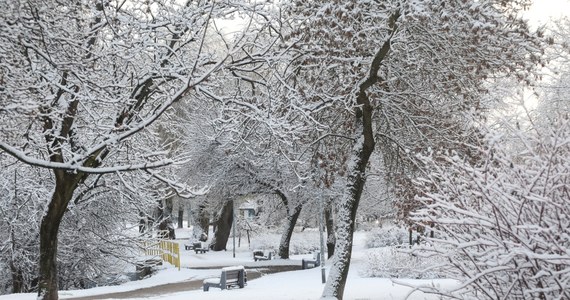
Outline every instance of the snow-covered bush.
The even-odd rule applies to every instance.
[[[408,231],[404,228],[393,226],[388,226],[386,227],[378,228],[371,231],[367,233],[366,242],[365,244],[366,248],[375,248],[391,246],[395,246],[404,244],[407,240],[408,236]]]
[[[310,253],[319,249],[320,249],[319,231],[309,231],[307,230],[302,232],[294,232],[291,239],[290,246],[290,255],[294,255]],[[250,245],[251,249],[272,249],[278,251],[281,235],[277,233],[269,233],[262,233],[254,237],[252,237]]]
[[[366,264],[360,272],[360,276],[368,277],[403,278],[425,279],[434,278],[440,278],[442,274],[437,267],[443,264],[443,260],[424,257],[414,253],[407,249],[396,247],[382,247],[384,248],[369,249],[366,254]]]
[[[464,299],[570,299],[570,122],[567,116],[559,116],[554,124],[534,129],[531,133],[517,132],[519,143],[513,143],[513,136],[508,139],[496,134],[488,134],[488,148],[479,149],[481,160],[476,163],[470,163],[457,155],[439,155],[427,160],[431,173],[419,182],[426,193],[419,199],[427,206],[417,214],[416,220],[424,224],[430,222],[435,224],[436,238],[429,241],[435,245],[430,250],[432,254],[447,258],[450,269],[446,276],[461,280],[462,286],[451,295]]]

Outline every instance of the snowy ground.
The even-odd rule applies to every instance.
[[[119,286],[105,287],[99,287],[86,290],[60,291],[60,299],[101,295],[101,299],[113,299],[103,296],[107,294],[128,291],[170,283],[192,280],[201,280],[206,278],[219,276],[219,269],[191,269],[199,267],[217,267],[234,265],[255,266],[262,266],[270,264],[289,265],[300,265],[301,258],[310,258],[311,254],[292,256],[290,260],[275,260],[268,262],[253,262],[251,251],[246,245],[236,249],[234,259],[232,248],[232,240],[228,244],[228,252],[211,252],[204,254],[196,254],[181,247],[182,256],[181,263],[182,267],[180,271],[168,264],[153,276],[143,280],[127,283]],[[189,290],[184,292],[168,293],[156,297],[138,298],[131,298],[152,300],[165,299],[233,299],[237,300],[244,299],[319,299],[324,286],[321,282],[321,268],[295,271],[266,275],[261,278],[249,281],[247,286],[243,289],[220,290],[212,287],[208,293],[201,290]],[[432,295],[426,295],[417,291],[410,294],[411,288],[400,285],[387,278],[362,278],[359,274],[359,270],[363,267],[366,258],[364,244],[365,232],[356,232],[351,266],[344,296],[345,299],[408,299],[412,300],[427,299],[438,299]],[[452,280],[406,280],[398,279],[397,282],[404,282],[415,285],[439,285],[450,288],[453,284]],[[35,299],[36,294],[0,295],[0,300],[28,300]],[[177,231],[177,237],[185,237],[188,233],[185,229]],[[327,275],[329,266],[327,261],[326,265]],[[179,242],[184,243],[185,239]]]

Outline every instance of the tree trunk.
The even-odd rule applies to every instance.
[[[189,228],[195,223],[194,220],[194,216],[192,210],[192,203],[190,200],[188,203],[187,210],[188,208],[187,215],[187,228]]]
[[[332,210],[332,204],[328,204],[325,210],[325,221],[327,236],[326,244],[327,248],[327,258],[331,258],[333,256],[336,240],[336,238],[334,230],[334,226]]]
[[[175,239],[175,229],[173,221],[173,206],[174,208],[173,201],[174,197],[170,197],[163,200],[165,201],[164,212],[164,220],[166,227],[167,232],[168,230],[168,239]]]
[[[340,203],[338,209],[338,213],[337,234],[338,238],[335,249],[336,255],[334,262],[331,268],[327,282],[323,294],[323,298],[333,298],[342,299],[347,276],[349,270],[352,248],[352,243],[355,224],[355,217],[365,181],[365,169],[374,146],[374,140],[360,138],[354,146],[352,156],[352,168],[349,170],[350,174],[348,179],[347,190]],[[359,124],[361,129],[364,130],[363,124]],[[368,113],[371,114],[371,109],[368,107]],[[370,138],[372,138],[372,134],[370,130]],[[364,106],[362,110],[367,110]]]
[[[159,238],[166,239],[175,239],[175,233],[174,226],[172,220],[172,209],[173,211],[172,197],[164,199],[163,201],[158,201],[157,206],[155,210],[155,214],[158,221]]]
[[[289,259],[290,246],[290,242],[294,228],[301,211],[302,205],[300,204],[294,208],[292,213],[288,213],[287,219],[284,225],[284,228],[280,243],[278,252],[278,256],[283,259]]]
[[[179,198],[178,201],[178,222],[177,220],[178,225],[177,228],[183,228],[184,214],[184,205],[183,200]]]
[[[352,243],[355,225],[355,218],[362,192],[366,179],[366,168],[375,146],[372,118],[373,108],[368,97],[367,90],[376,83],[382,80],[378,75],[381,64],[390,51],[391,43],[391,34],[375,55],[370,66],[368,77],[360,84],[356,100],[355,115],[355,140],[350,157],[346,190],[338,206],[337,241],[335,249],[336,254],[334,263],[331,268],[329,275],[322,297],[342,299],[349,269],[352,249]],[[389,17],[388,22],[393,34],[396,28],[396,22],[400,15],[399,10]]]
[[[10,263],[11,274],[12,276],[12,293],[23,293],[24,291],[24,282],[23,275],[21,269],[16,266],[12,260]]]
[[[41,221],[40,230],[40,246],[39,269],[38,299],[47,300],[58,300],[58,295],[57,258],[58,234],[60,224],[69,203],[77,186],[78,181],[81,175],[80,174],[72,175],[60,170],[54,170],[56,181],[55,189],[46,212]]]
[[[206,208],[206,204],[203,200],[198,206],[194,213],[195,215],[194,219],[196,222],[193,232],[193,238],[202,240],[200,241],[205,241],[208,239],[209,231],[209,226],[210,220],[208,212]],[[201,238],[205,235],[205,239]]]
[[[226,245],[229,238],[232,226],[233,220],[233,200],[227,200],[224,204],[215,223],[217,228],[214,234],[214,237],[210,246],[213,251],[217,251],[226,250]]]
[[[141,234],[148,233],[149,231],[149,218],[147,214],[141,211],[140,213],[139,211],[139,233]]]

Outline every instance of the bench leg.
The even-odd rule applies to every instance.
[[[203,291],[209,291],[209,286],[207,283],[203,285]]]

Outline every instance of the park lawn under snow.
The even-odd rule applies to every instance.
[[[129,291],[171,283],[217,277],[220,273],[220,269],[191,269],[203,267],[218,267],[234,265],[241,265],[249,267],[273,265],[301,265],[301,258],[310,258],[312,254],[292,256],[290,260],[275,260],[263,262],[254,262],[252,258],[252,251],[246,245],[236,249],[234,258],[232,249],[232,239],[228,243],[228,251],[214,252],[209,252],[205,254],[196,254],[192,251],[186,251],[181,244],[182,257],[181,262],[182,267],[180,271],[167,263],[151,277],[138,281],[129,282],[118,286],[100,287],[83,290],[59,291],[60,299],[101,295],[101,299],[106,299],[105,294]],[[131,298],[155,300],[164,299],[237,299],[319,299],[324,286],[321,282],[321,268],[270,274],[254,280],[250,280],[245,288],[241,289],[237,288],[223,291],[212,287],[207,293],[200,289],[160,295],[155,297]],[[410,294],[411,288],[395,283],[402,282],[413,285],[436,285],[444,287],[450,287],[454,286],[454,281],[446,279],[425,280],[405,279],[397,279],[393,281],[387,278],[364,278],[360,275],[365,263],[367,250],[364,246],[365,232],[356,232],[355,236],[352,259],[348,280],[344,295],[344,299],[408,299],[412,300],[427,299],[438,299],[433,295],[427,295],[417,291]],[[36,294],[13,294],[0,296],[0,300],[30,300],[36,298]],[[184,238],[188,236],[188,229],[179,229],[176,236]],[[188,239],[179,239],[182,245]],[[329,261],[325,265],[328,273]]]

